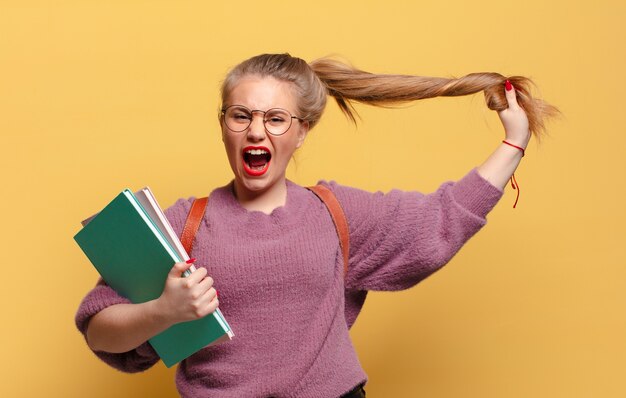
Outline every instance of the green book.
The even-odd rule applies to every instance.
[[[164,289],[166,278],[174,263],[183,261],[178,253],[151,219],[130,190],[126,189],[112,201],[74,236],[75,240],[103,278],[114,290],[134,303],[141,303],[158,298]],[[148,340],[168,368],[207,346],[230,339],[232,332],[218,310],[204,318],[176,324]]]

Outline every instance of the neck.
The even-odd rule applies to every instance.
[[[271,214],[273,210],[286,204],[287,192],[286,180],[284,178],[264,190],[257,191],[248,189],[244,186],[235,180],[233,186],[234,194],[241,206],[249,211],[260,211],[266,214]]]

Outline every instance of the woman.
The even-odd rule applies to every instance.
[[[448,262],[461,246],[486,223],[485,217],[502,195],[502,190],[520,162],[531,135],[543,129],[543,117],[553,115],[556,109],[528,95],[528,80],[518,76],[507,79],[497,74],[473,74],[460,79],[373,75],[326,58],[308,64],[287,54],[264,54],[245,61],[230,71],[222,87],[222,108],[219,117],[223,141],[234,176],[232,183],[213,191],[193,248],[198,270],[185,279],[180,276],[191,264],[175,263],[159,299],[134,305],[101,282],[83,300],[76,317],[77,326],[98,356],[116,368],[129,372],[144,371],[159,360],[146,340],[175,323],[205,316],[220,306],[237,335],[232,341],[204,349],[182,362],[177,371],[177,388],[183,397],[361,397],[366,379],[347,332],[355,320],[368,290],[397,290],[409,288]],[[490,108],[499,110],[506,138],[484,162],[456,183],[447,182],[429,196],[416,192],[371,193],[323,181],[339,200],[349,224],[350,244],[348,270],[345,276],[339,242],[329,212],[313,193],[284,178],[288,162],[320,118],[330,94],[352,120],[351,99],[379,106],[435,96],[468,94],[484,90]],[[192,198],[179,200],[165,212],[175,230],[180,234],[192,202]],[[213,283],[221,290],[219,302]]]

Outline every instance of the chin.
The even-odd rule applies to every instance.
[[[251,192],[261,192],[266,190],[270,185],[268,181],[258,180],[245,180],[243,181],[242,182],[241,187]]]
[[[238,178],[236,180],[237,185],[242,189],[244,189],[249,192],[262,192],[266,190],[273,185],[271,180],[270,180],[269,176],[265,175],[261,177],[251,177],[247,175],[245,171],[241,171]]]

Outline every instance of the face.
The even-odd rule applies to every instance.
[[[230,164],[235,176],[235,187],[237,195],[249,198],[258,196],[271,191],[285,188],[285,176],[287,165],[295,150],[301,146],[308,131],[308,123],[294,118],[287,132],[279,136],[274,136],[267,133],[263,121],[263,113],[254,111],[251,125],[242,132],[234,132],[228,129],[222,116],[220,120],[222,131],[222,137]],[[287,110],[293,115],[297,115],[296,101],[291,83],[282,81],[269,77],[245,76],[239,80],[222,106],[241,105],[251,110],[257,110],[266,111],[273,108],[281,108]]]

